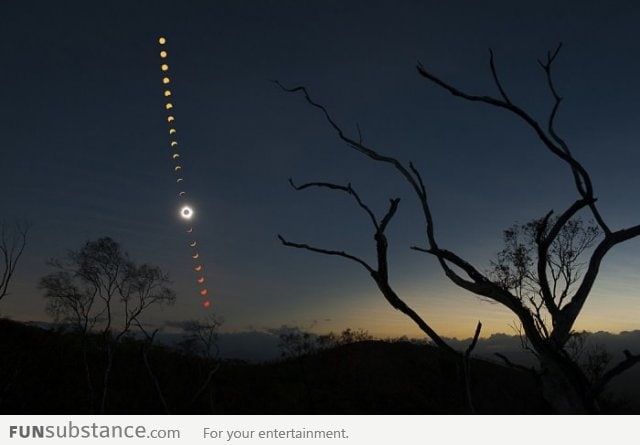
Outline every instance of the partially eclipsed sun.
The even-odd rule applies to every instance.
[[[160,69],[162,73],[163,94],[165,98],[164,107],[167,112],[166,119],[168,126],[168,132],[171,137],[169,141],[171,149],[171,157],[175,162],[173,165],[176,176],[176,184],[184,182],[181,176],[183,169],[179,161],[181,155],[176,135],[177,131],[173,124],[176,118],[172,111],[175,107],[170,98],[174,95],[169,86],[172,82],[169,76],[170,68],[169,69],[168,53],[163,46],[168,42],[165,37],[159,35],[158,40],[160,47],[159,53],[161,60]],[[196,249],[198,244],[190,235],[189,246],[193,249],[191,252],[191,257],[195,262],[193,270],[198,273],[195,280],[200,286],[199,295],[205,298],[201,303],[204,308],[208,308],[212,306],[211,301],[205,297],[210,293],[205,286],[206,280],[203,271],[203,267],[199,260],[200,256]],[[185,221],[185,229],[188,234],[192,234],[193,230],[189,222],[193,217],[195,213],[192,207],[184,204],[188,202],[184,197],[187,193],[183,190],[179,190],[177,196],[184,201],[178,208],[178,213],[180,218]]]

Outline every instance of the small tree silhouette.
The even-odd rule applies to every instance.
[[[8,227],[8,224],[0,222],[0,300],[7,296],[10,282],[13,277],[18,263],[25,249],[29,225],[25,223],[20,224],[16,224],[12,227]]]
[[[164,304],[172,304],[175,300],[175,293],[169,286],[170,282],[167,274],[157,267],[146,264],[139,265],[130,260],[119,244],[108,236],[94,241],[88,241],[81,249],[68,251],[65,257],[51,260],[47,263],[56,270],[40,279],[40,288],[45,291],[44,297],[47,301],[47,310],[57,322],[62,322],[80,334],[82,341],[83,358],[88,388],[88,400],[93,404],[95,396],[91,369],[87,359],[89,333],[98,333],[105,353],[105,365],[102,371],[101,393],[98,409],[102,414],[105,410],[113,361],[113,346],[136,326],[149,339],[149,335],[142,323],[141,318],[150,306]]]
[[[499,96],[469,94],[441,79],[421,64],[417,65],[418,74],[431,83],[457,97],[508,111],[526,124],[536,135],[547,150],[568,167],[577,191],[577,198],[555,217],[553,210],[526,228],[531,241],[525,251],[513,248],[513,235],[508,237],[506,247],[499,257],[491,274],[485,274],[458,254],[439,245],[434,228],[434,221],[425,184],[421,175],[411,162],[407,166],[394,157],[382,154],[363,142],[360,131],[356,137],[349,137],[324,106],[312,99],[305,87],[288,88],[276,82],[286,92],[302,94],[308,104],[319,110],[340,139],[352,149],[375,161],[389,165],[399,173],[418,197],[425,223],[426,247],[411,247],[435,257],[446,276],[456,285],[479,296],[506,306],[518,319],[528,343],[538,356],[540,365],[540,378],[545,398],[558,413],[599,412],[598,396],[611,379],[640,361],[640,356],[624,351],[625,359],[601,375],[596,382],[592,382],[566,349],[573,334],[573,327],[595,282],[603,259],[613,247],[640,235],[640,225],[614,230],[607,223],[598,206],[592,182],[588,172],[574,156],[567,143],[555,130],[555,120],[562,101],[553,82],[552,68],[560,50],[561,44],[554,52],[548,52],[545,61],[540,61],[553,102],[544,126],[511,99],[499,79],[492,50],[488,62]],[[360,207],[368,214],[375,228],[374,236],[377,254],[377,268],[353,254],[292,242],[279,235],[281,242],[286,246],[349,259],[358,263],[368,271],[389,303],[412,319],[438,347],[454,354],[468,356],[451,348],[420,316],[401,300],[389,283],[387,259],[387,240],[384,232],[397,210],[399,199],[392,199],[387,213],[380,219],[365,205],[351,186],[316,182],[297,186],[291,182],[296,190],[318,187],[344,192],[352,196]],[[598,230],[581,230],[576,218],[580,211],[588,212],[595,221]],[[575,276],[577,250],[590,251],[583,276]],[[552,260],[553,256],[565,252],[565,266],[558,267]],[[597,232],[603,234],[596,243]]]
[[[497,255],[497,259],[492,263],[488,276],[497,284],[517,297],[521,303],[530,309],[538,332],[544,338],[548,338],[553,328],[553,319],[547,309],[542,291],[544,287],[541,281],[546,280],[550,295],[557,306],[563,306],[567,299],[579,284],[586,267],[585,256],[592,249],[601,231],[595,223],[587,223],[577,218],[569,220],[561,227],[557,235],[550,244],[546,253],[546,276],[540,275],[536,262],[538,244],[536,240],[542,236],[549,236],[540,232],[557,223],[557,218],[553,218],[546,224],[543,219],[537,219],[525,224],[516,224],[503,232],[504,247]]]
[[[215,314],[212,314],[205,318],[200,320],[191,320],[185,323],[183,328],[187,336],[182,345],[184,349],[191,353],[195,353],[203,358],[207,368],[205,371],[205,377],[202,383],[195,392],[191,398],[191,405],[195,404],[211,386],[214,376],[220,368],[221,364],[219,360],[220,352],[218,344],[220,326],[223,324],[223,319]],[[213,394],[209,393],[209,398],[210,408],[214,410],[213,398]]]

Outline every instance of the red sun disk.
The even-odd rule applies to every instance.
[[[205,308],[209,308],[211,306],[211,302],[209,300],[205,300],[202,304],[203,307]]]

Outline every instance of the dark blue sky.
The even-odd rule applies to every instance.
[[[416,333],[411,323],[387,305],[366,273],[354,264],[281,247],[275,234],[372,258],[374,249],[368,220],[346,197],[321,191],[293,192],[286,179],[351,182],[374,209],[383,212],[390,197],[402,196],[399,212],[389,231],[392,280],[402,295],[445,335],[466,335],[480,318],[490,331],[509,332],[510,314],[496,306],[482,302],[447,283],[433,259],[408,250],[408,246],[425,242],[416,201],[396,173],[356,154],[340,143],[320,115],[297,97],[282,92],[268,80],[306,86],[350,132],[359,123],[366,141],[376,149],[418,165],[429,188],[440,242],[485,268],[499,249],[502,229],[561,208],[576,198],[568,170],[549,154],[526,127],[507,113],[454,99],[416,75],[417,59],[443,78],[473,93],[496,94],[488,67],[488,48],[493,48],[502,80],[514,100],[543,120],[552,102],[536,60],[561,41],[565,43],[556,67],[556,83],[565,99],[557,125],[592,176],[601,207],[615,229],[640,222],[639,190],[640,90],[640,7],[633,1],[622,2],[238,1],[198,1],[4,2],[0,24],[2,149],[0,155],[3,220],[29,219],[33,226],[12,294],[1,302],[0,312],[18,319],[44,319],[44,303],[34,285],[47,270],[43,261],[105,234],[121,242],[136,260],[154,262],[170,272],[180,295],[176,306],[153,315],[155,322],[202,316],[177,206],[164,115],[156,37],[167,36],[187,186],[198,214],[196,225],[214,307],[224,315],[228,330],[296,324],[322,331],[350,326],[382,334]],[[638,328],[637,277],[640,260],[638,240],[612,252],[578,327],[615,330]]]

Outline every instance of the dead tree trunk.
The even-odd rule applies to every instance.
[[[551,74],[552,67],[561,47],[556,50],[547,54],[546,60],[540,61],[553,101],[547,124],[543,126],[521,107],[512,102],[498,76],[492,51],[489,62],[492,76],[499,93],[498,97],[469,94],[439,78],[421,64],[417,66],[418,73],[429,82],[459,98],[506,110],[530,127],[547,150],[568,167],[576,188],[577,198],[552,220],[553,210],[535,223],[533,264],[514,281],[497,279],[483,273],[460,255],[439,245],[436,238],[433,218],[426,188],[421,175],[412,163],[405,165],[394,157],[382,154],[364,143],[359,128],[357,137],[350,137],[335,120],[324,106],[312,99],[305,87],[287,88],[276,82],[284,91],[302,94],[308,104],[319,110],[340,139],[350,148],[377,162],[389,165],[399,173],[418,197],[425,222],[426,247],[411,247],[416,250],[432,255],[451,282],[463,289],[507,307],[519,320],[528,340],[540,359],[541,382],[546,399],[557,413],[590,413],[599,411],[597,398],[607,382],[639,361],[640,357],[625,350],[626,358],[603,376],[598,382],[590,382],[578,364],[569,357],[564,348],[572,334],[573,326],[594,284],[604,257],[615,246],[640,235],[640,224],[624,229],[612,230],[600,212],[590,176],[581,163],[574,157],[565,140],[556,133],[555,121],[562,99],[557,92]],[[411,318],[434,343],[446,351],[455,352],[425,321],[399,298],[389,284],[384,230],[396,211],[399,199],[392,200],[386,215],[379,222],[350,186],[323,183],[310,183],[298,187],[291,183],[298,190],[314,186],[343,191],[353,196],[361,208],[368,214],[374,225],[378,265],[374,268],[360,258],[342,251],[323,249],[280,239],[284,245],[324,254],[344,257],[360,264],[367,269],[390,304]],[[566,243],[565,233],[571,234],[572,226],[580,210],[590,214],[603,238],[594,248],[585,264],[586,271],[580,276],[562,268],[575,266],[573,246],[566,247],[564,260],[569,262],[559,266],[551,260],[557,246]],[[524,278],[537,288],[528,294],[523,293],[522,282]],[[596,236],[581,245],[581,252],[588,251]],[[565,285],[558,286],[559,279]]]

